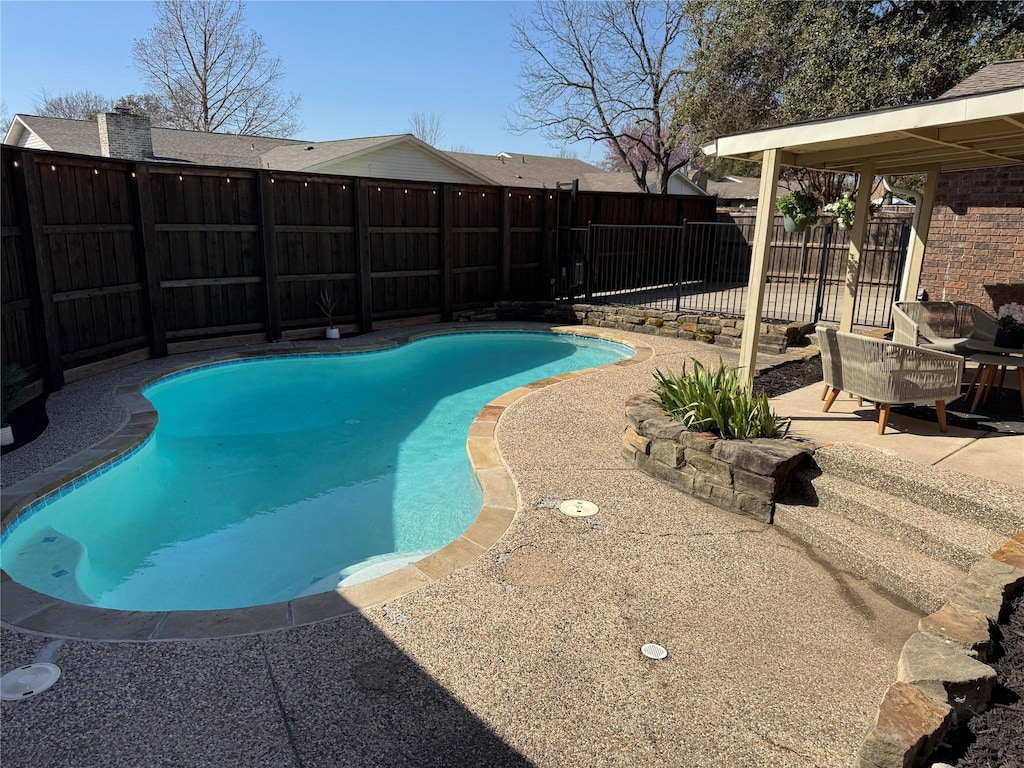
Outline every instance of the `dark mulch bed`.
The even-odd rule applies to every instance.
[[[763,372],[754,379],[753,387],[755,392],[764,392],[769,397],[775,397],[813,384],[822,382],[822,369],[820,356],[805,360],[788,361],[770,370]]]
[[[1001,639],[996,658],[987,662],[996,669],[998,681],[990,708],[950,734],[934,758],[961,768],[1024,768],[1024,595],[1019,595],[1011,604],[1006,621],[1000,624]]]
[[[48,425],[48,419],[45,407],[47,395],[43,394],[29,401],[10,412],[9,420],[15,440],[13,444],[1,447],[0,452],[5,454],[30,442],[38,437]]]

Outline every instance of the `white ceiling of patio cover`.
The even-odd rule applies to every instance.
[[[921,104],[785,126],[720,138],[703,148],[706,155],[760,161],[766,149],[782,150],[781,161],[784,165],[831,171],[856,172],[861,163],[869,159],[875,161],[875,175],[912,173],[934,170],[958,170],[1024,162],[1024,87],[960,98],[943,99]]]

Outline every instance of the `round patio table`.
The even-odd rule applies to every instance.
[[[1002,368],[1016,368],[1022,411],[1024,411],[1024,349],[1016,349],[996,346],[990,341],[968,340],[966,344],[970,351],[969,359],[978,364],[979,368],[971,385],[972,389],[977,384],[977,390],[969,412],[974,413],[982,399],[987,400],[998,371]]]

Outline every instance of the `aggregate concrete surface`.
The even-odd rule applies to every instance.
[[[633,366],[614,366],[539,390],[509,406],[498,425],[497,444],[518,485],[519,514],[499,542],[473,563],[403,598],[311,626],[235,638],[138,644],[53,640],[2,629],[3,672],[44,655],[62,668],[63,677],[44,694],[0,707],[4,767],[227,766],[837,766],[848,765],[893,677],[902,644],[915,630],[920,614],[827,565],[767,525],[717,509],[666,487],[631,467],[620,451],[624,400],[651,386],[654,368],[678,370],[692,355],[709,365],[736,353],[689,341],[618,333],[655,348],[654,358]],[[559,514],[558,500],[586,498],[601,507],[594,518],[571,518]],[[638,649],[648,641],[667,647],[667,660],[648,661]]]

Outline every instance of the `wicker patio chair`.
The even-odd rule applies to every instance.
[[[930,301],[926,302],[895,302],[893,306],[894,342],[957,354],[970,354],[966,342],[971,339],[989,341],[994,339],[997,328],[996,318],[976,305],[965,302]]]
[[[818,329],[817,333],[820,346],[824,381],[830,392],[822,411],[829,410],[841,390],[874,403],[879,410],[878,434],[883,434],[888,421],[891,404],[935,403],[941,432],[947,432],[945,401],[959,398],[964,359],[956,355],[829,329]]]

